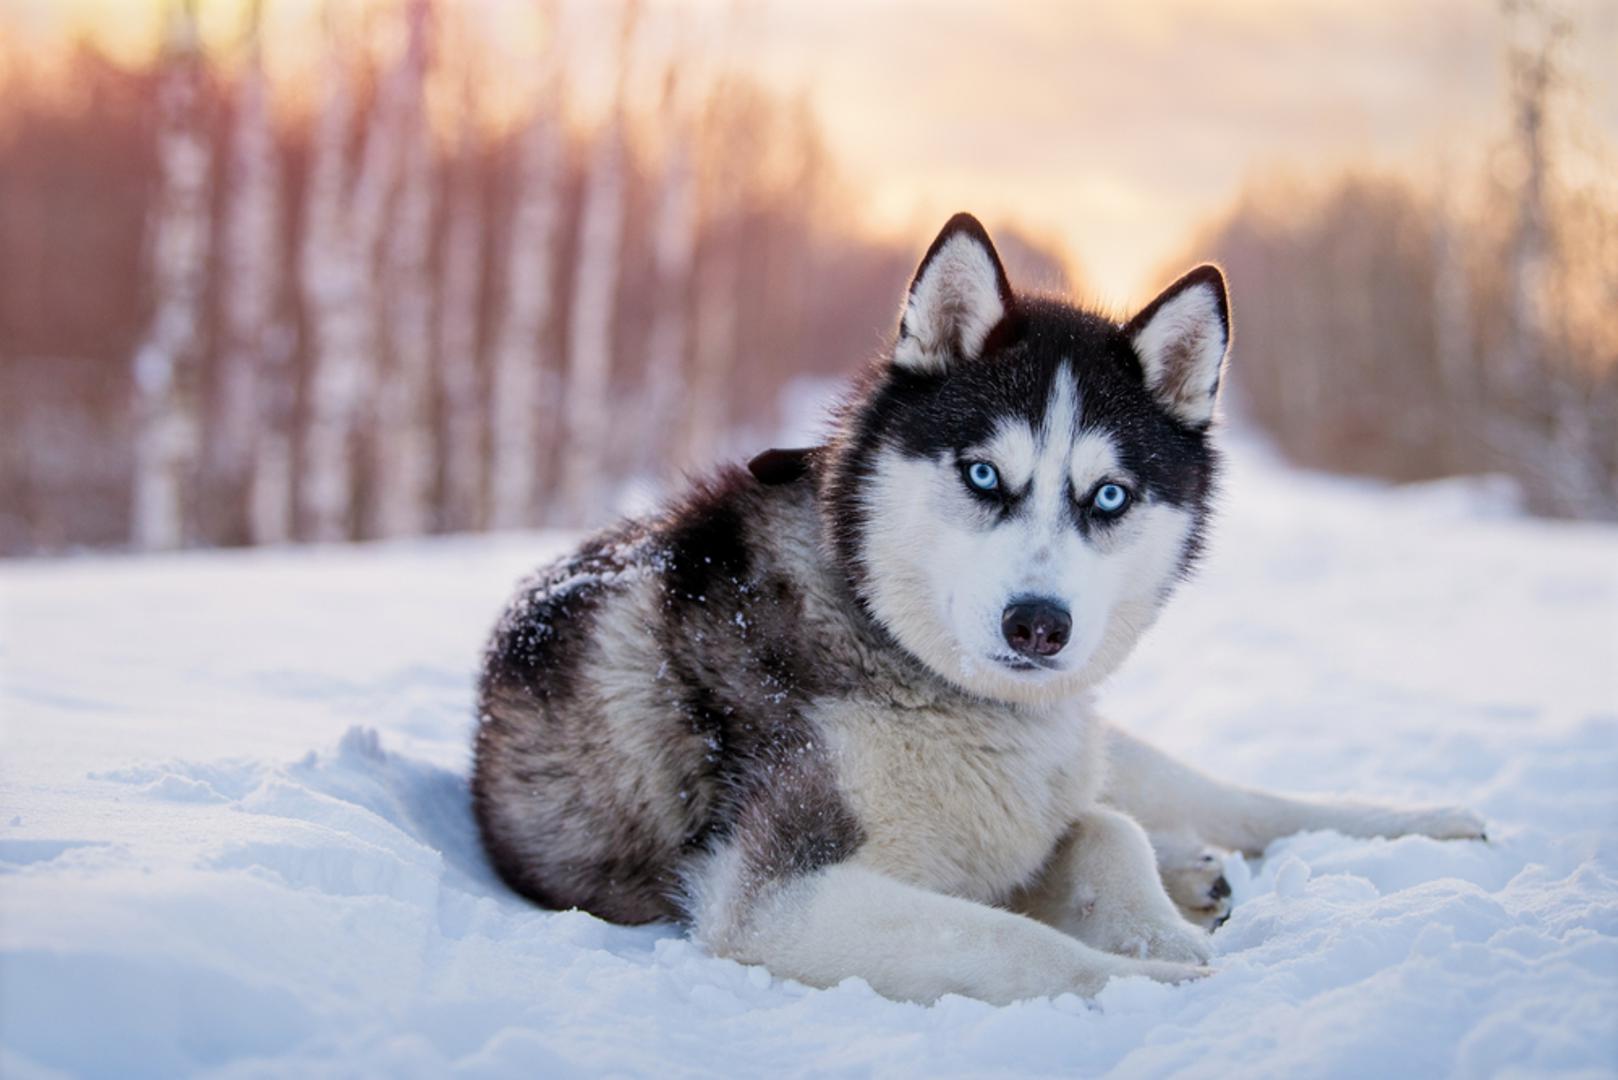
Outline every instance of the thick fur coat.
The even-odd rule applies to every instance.
[[[490,859],[512,888],[551,908],[579,907],[620,923],[683,919],[712,950],[818,986],[860,975],[885,995],[927,1001],[952,991],[995,1001],[1068,991],[1092,994],[1116,973],[1179,981],[1205,972],[1209,932],[1228,908],[1219,849],[1259,850],[1276,837],[1307,828],[1480,837],[1482,824],[1465,810],[1391,808],[1270,796],[1220,783],[1108,727],[1093,710],[1092,688],[1122,662],[1196,559],[1206,529],[1218,462],[1209,437],[1231,333],[1224,279],[1211,265],[1191,271],[1125,324],[1053,299],[1015,295],[982,225],[958,214],[929,249],[905,298],[897,338],[842,406],[826,446],[761,455],[750,470],[724,469],[651,518],[620,523],[523,583],[490,640],[481,682],[474,803]]]

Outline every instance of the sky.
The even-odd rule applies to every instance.
[[[646,0],[634,67],[647,87],[669,50],[683,50],[708,67],[737,66],[784,93],[808,95],[869,227],[922,240],[960,208],[1052,239],[1075,267],[1092,300],[1123,306],[1146,298],[1191,250],[1197,228],[1232,202],[1249,178],[1280,172],[1308,180],[1348,165],[1415,172],[1475,170],[1506,127],[1505,16],[1490,0],[1088,0]],[[0,0],[8,27],[42,41],[83,32],[130,56],[152,48],[161,0]],[[1559,0],[1577,28],[1563,59],[1577,86],[1571,101],[1583,124],[1618,138],[1618,5],[1612,0]],[[520,98],[539,36],[534,0],[458,0],[486,40],[492,80]],[[606,100],[614,66],[613,5],[597,0],[564,0],[562,32],[586,113]],[[267,0],[274,63],[307,72],[322,0]],[[237,38],[247,0],[200,0],[206,34],[226,46]],[[391,0],[356,0],[352,7],[377,9]]]

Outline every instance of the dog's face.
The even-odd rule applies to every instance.
[[[1014,297],[989,238],[975,219],[958,214],[933,243],[907,294],[898,342],[845,412],[822,487],[831,539],[862,603],[902,646],[941,676],[973,692],[1003,700],[1036,701],[1072,694],[1117,667],[1196,555],[1216,464],[1206,440],[1230,335],[1224,279],[1211,265],[1193,270],[1124,325],[1052,300]]]

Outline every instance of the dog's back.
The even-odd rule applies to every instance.
[[[623,924],[677,917],[681,862],[729,831],[743,789],[769,775],[770,756],[803,749],[802,704],[827,688],[841,666],[827,651],[857,635],[821,566],[811,486],[807,480],[767,487],[742,470],[727,470],[656,520],[622,524],[524,582],[496,628],[484,662],[473,787],[476,810],[492,862],[512,888],[553,908],[578,907]]]

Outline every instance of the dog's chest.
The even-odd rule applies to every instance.
[[[894,709],[868,703],[844,702],[824,710],[819,723],[830,744],[838,782],[867,838],[859,857],[877,869],[916,885],[983,902],[998,902],[1039,870],[1077,813],[1097,797],[1100,776],[1099,743],[1089,735],[1095,725],[1081,715],[1038,717],[990,706],[978,711]]]

